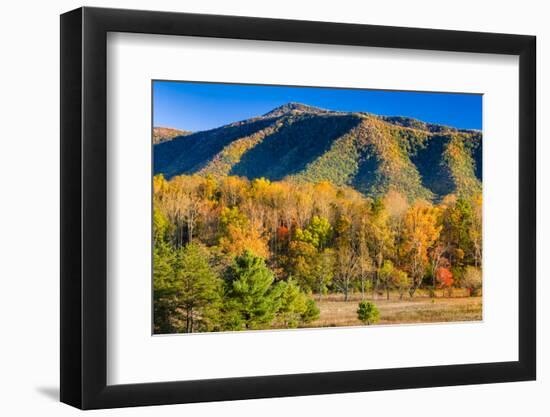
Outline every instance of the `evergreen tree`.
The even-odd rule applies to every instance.
[[[175,330],[172,324],[172,318],[176,303],[176,293],[174,268],[175,254],[171,246],[165,242],[161,241],[157,241],[153,249],[153,262],[154,266],[153,273],[154,325],[154,333],[170,333]]]
[[[281,288],[277,290],[280,294],[279,308],[277,312],[277,321],[282,327],[289,328],[296,328],[298,325],[312,321],[319,317],[319,311],[312,299],[302,292],[299,287],[291,278],[286,282],[280,282],[276,285]]]
[[[169,223],[165,216],[156,208],[153,213],[153,239],[154,243],[153,250],[153,287],[154,309],[154,333],[169,333],[175,330],[172,324],[173,311],[175,307],[176,296],[175,277],[174,269],[175,255],[173,248],[167,241],[167,234]]]
[[[188,244],[180,249],[177,255],[176,266],[176,278],[175,282],[177,302],[177,306],[182,318],[182,331],[187,333],[216,330],[219,319],[219,310],[221,299],[222,281],[215,273],[209,263],[209,256],[207,249],[196,244]]]
[[[369,325],[378,322],[379,318],[379,311],[377,307],[373,303],[366,301],[360,301],[357,312],[358,319],[362,321],[364,324]]]
[[[284,289],[284,286],[272,286],[274,279],[273,273],[266,265],[264,259],[255,255],[247,249],[242,255],[235,258],[226,275],[226,298],[224,311],[226,321],[225,326],[231,330],[250,329],[260,329],[269,327],[279,309],[280,297]]]

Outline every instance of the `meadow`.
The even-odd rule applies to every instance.
[[[382,297],[374,299],[368,296],[367,300],[376,304],[380,312],[380,319],[377,324],[382,325],[424,323],[441,323],[446,322],[477,321],[482,320],[482,296],[469,297],[465,291],[455,290],[451,298],[440,290],[434,299],[427,294],[418,293],[414,298],[401,300],[397,293],[390,293],[390,301]],[[361,295],[354,295],[348,302],[344,301],[343,296],[338,294],[331,294],[316,302],[320,310],[320,315],[318,319],[309,323],[309,327],[328,327],[357,326],[362,324],[357,315],[357,305],[361,300]]]

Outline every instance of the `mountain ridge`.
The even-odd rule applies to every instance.
[[[194,132],[183,130],[168,127],[160,126],[153,127],[153,132],[152,136],[153,144],[157,144],[168,141],[180,136],[186,136]]]
[[[482,169],[481,159],[482,133],[476,130],[462,129],[425,122],[405,116],[381,116],[363,112],[344,112],[328,110],[291,101],[262,115],[209,130],[174,138],[154,146],[154,174],[162,174],[169,178],[176,175],[191,174],[218,176],[233,175],[251,178],[264,177],[271,180],[287,180],[316,182],[327,181],[352,187],[366,195],[375,197],[393,189],[403,193],[409,198],[440,199],[448,193],[471,194],[481,191]]]

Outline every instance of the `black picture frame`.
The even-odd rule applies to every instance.
[[[536,124],[536,38],[532,36],[300,21],[83,7],[61,15],[61,369],[61,401],[82,409],[89,409],[291,396],[533,380],[536,376]],[[107,251],[107,180],[106,41],[108,32],[120,32],[363,46],[515,55],[519,56],[519,315],[519,361],[506,362],[299,374],[120,385],[107,386]]]

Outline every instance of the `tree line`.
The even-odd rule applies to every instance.
[[[377,198],[369,198],[349,187],[336,186],[328,182],[311,183],[234,177],[177,176],[169,180],[158,174],[153,181],[154,206],[153,217],[154,332],[162,333],[301,327],[318,318],[319,312],[316,302],[329,293],[340,293],[346,302],[353,293],[360,293],[362,298],[390,297],[390,292],[413,298],[421,287],[432,294],[438,289],[467,288],[472,296],[481,291],[482,244],[481,235],[482,195],[448,195],[436,204],[425,200],[408,201],[401,193],[391,190]]]

